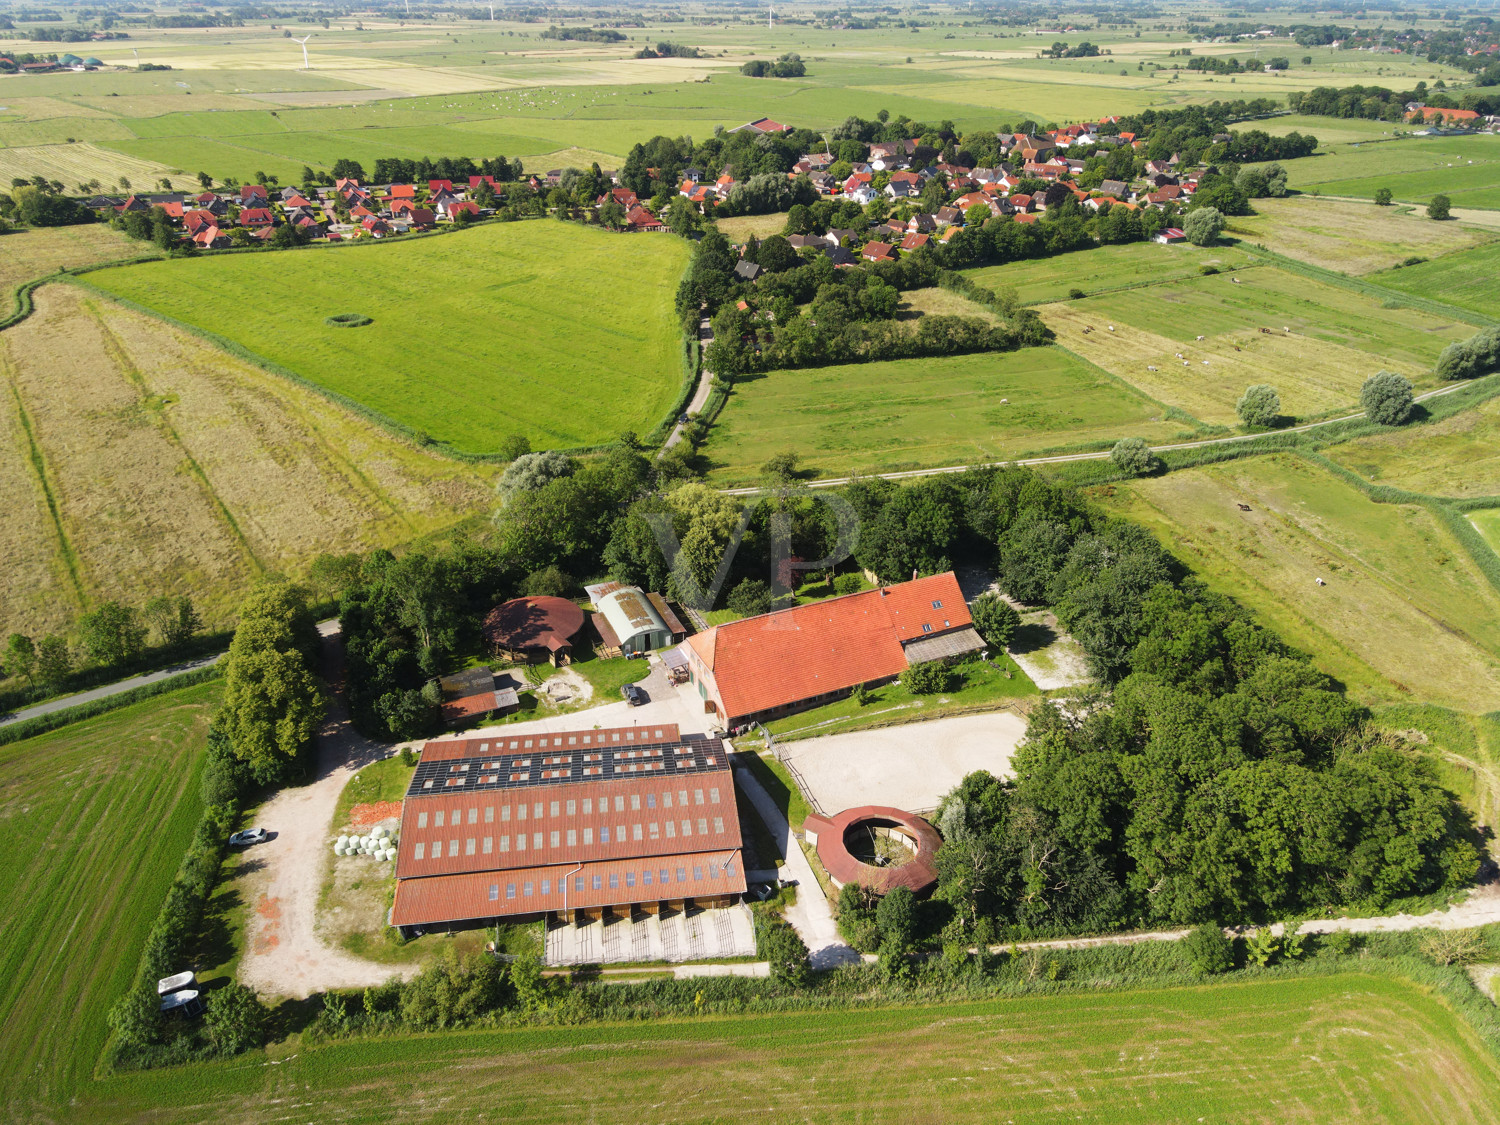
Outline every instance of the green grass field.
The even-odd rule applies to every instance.
[[[1163,419],[1163,410],[1100,370],[1061,349],[1051,347],[935,359],[891,361],[772,373],[740,379],[704,450],[717,481],[753,480],[761,464],[775,452],[791,449],[803,455],[803,469],[823,476],[855,471],[884,471],[1017,457],[1061,445],[1139,435],[1157,442],[1182,434],[1184,425]]]
[[[198,771],[208,720],[223,685],[206,683],[0,749],[0,801],[5,829],[0,835],[0,1086],[0,1115],[21,1121],[35,1103],[57,1107],[88,1086],[106,1039],[105,1012],[131,982],[142,945],[189,841],[199,814]]]
[[[1492,317],[1500,318],[1500,300],[1495,287],[1500,276],[1500,243],[1489,243],[1413,266],[1387,270],[1368,279],[1387,287],[1419,296],[1431,297]]]
[[[1323,450],[1326,456],[1374,482],[1428,495],[1461,498],[1500,496],[1500,400],[1492,399],[1473,409],[1459,413],[1429,426],[1396,429],[1388,433],[1364,437]]]
[[[1269,382],[1281,394],[1283,415],[1302,417],[1353,407],[1364,379],[1382,369],[1397,371],[1422,388],[1435,385],[1432,366],[1444,345],[1473,335],[1474,327],[1403,308],[1384,308],[1375,298],[1275,268],[1255,268],[1232,277],[1223,274],[1119,291],[1043,307],[1040,311],[1061,342],[1159,400],[1211,423],[1236,424],[1235,405],[1246,385]]]
[[[1468,517],[1493,550],[1500,556],[1500,509],[1487,509],[1469,513]]]
[[[1375,504],[1350,485],[1313,464],[1291,456],[1273,456],[1175,472],[1113,489],[1110,506],[1155,530],[1168,547],[1214,587],[1237,598],[1291,644],[1311,654],[1319,667],[1345,683],[1353,695],[1369,703],[1421,701],[1479,714],[1500,708],[1500,596],[1451,534],[1423,507]]]
[[[1500,1066],[1470,1028],[1428,991],[1390,977],[1351,973],[1144,991],[1037,996],[1009,1000],[696,1019],[659,1023],[413,1037],[303,1047],[274,1067],[242,1062],[114,1079],[87,1090],[66,1113],[71,1122],[247,1122],[264,1118],[267,1107],[295,1101],[299,1120],[389,1121],[393,1105],[415,1123],[496,1118],[520,1124],[608,1118],[623,1105],[650,1105],[653,1121],[981,1122],[1050,1123],[1060,1119],[1089,1123],[1267,1123],[1341,1121],[1400,1123],[1500,1121]]]
[[[1434,193],[1446,193],[1457,207],[1500,209],[1500,137],[1488,134],[1469,137],[1412,137],[1375,143],[1338,145],[1323,154],[1284,162],[1291,187],[1305,191],[1317,190],[1320,194],[1371,198],[1379,188],[1390,188],[1396,200],[1424,204]]]
[[[670,236],[618,235],[570,224],[531,221],[379,244],[157,262],[95,273],[89,279],[99,288],[213,333],[461,452],[492,453],[507,435],[524,434],[537,449],[606,443],[626,429],[649,433],[673,404],[683,379],[679,330],[670,300],[688,255],[688,244]],[[375,323],[359,329],[328,327],[324,317],[349,311],[372,317]]]
[[[1022,304],[1038,304],[1064,300],[1075,287],[1089,294],[1197,277],[1205,265],[1225,269],[1257,264],[1257,259],[1243,251],[1227,246],[1200,248],[1189,245],[1167,246],[1155,243],[1105,245],[1083,252],[968,270],[965,274],[975,283],[990,289],[1013,288]]]

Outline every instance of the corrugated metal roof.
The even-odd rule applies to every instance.
[[[588,863],[575,871],[573,863],[520,868],[500,873],[459,874],[399,881],[391,914],[392,925],[427,925],[522,914],[738,894],[747,889],[741,856],[731,849],[682,853],[669,857]]]
[[[623,586],[602,596],[596,603],[601,614],[605,617],[619,641],[627,643],[634,637],[644,632],[655,631],[667,631],[666,623],[640,589],[632,586]]]
[[[907,659],[912,664],[941,659],[946,659],[982,650],[985,646],[983,639],[972,626],[949,633],[921,638],[909,642],[905,647]]]
[[[471,792],[404,802],[396,871],[398,878],[521,867],[538,863],[587,862],[740,846],[741,838],[731,770],[722,767],[697,773],[568,783],[507,792]]]

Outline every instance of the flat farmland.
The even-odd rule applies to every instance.
[[[1422,215],[1369,204],[1293,195],[1284,199],[1256,199],[1256,215],[1230,218],[1227,232],[1299,261],[1355,275],[1387,270],[1411,256],[1437,258],[1493,242],[1494,234],[1453,223],[1435,223]],[[1393,285],[1384,276],[1373,280],[1425,296],[1458,303],[1432,287],[1415,288]]]
[[[773,454],[791,448],[802,455],[805,469],[824,475],[950,465],[1022,456],[1058,446],[1139,434],[1155,443],[1183,435],[1183,425],[1162,418],[1163,410],[1104,372],[1058,347],[942,358],[880,362],[768,373],[740,379],[705,448],[715,478],[724,482],[754,479],[761,464]]]
[[[1211,423],[1236,424],[1235,405],[1247,384],[1268,383],[1279,390],[1284,414],[1303,417],[1351,407],[1365,378],[1382,369],[1397,371],[1422,389],[1436,384],[1431,368],[1443,346],[1473,334],[1474,328],[1408,309],[1388,309],[1366,296],[1268,267],[1132,289],[1042,307],[1038,310],[1062,343],[1158,399]]]
[[[1500,557],[1500,509],[1486,509],[1469,513],[1468,517],[1495,553]]]
[[[16,147],[0,147],[0,184],[8,184],[15,178],[29,179],[37,175],[64,182],[68,191],[73,192],[80,182],[98,178],[107,190],[121,190],[121,177],[140,189],[153,189],[159,179],[169,178],[178,191],[197,187],[194,177],[177,173],[167,163],[112,151],[92,143],[68,144],[64,143]]]
[[[209,343],[74,286],[58,284],[37,291],[35,314],[0,336],[0,539],[10,578],[0,589],[0,618],[31,635],[65,627],[73,615],[97,601],[112,598],[137,605],[154,594],[191,594],[210,624],[227,624],[248,582],[265,569],[299,576],[318,553],[392,547],[448,526],[488,506],[491,469],[431,456],[309,390],[232,357]]]
[[[1440,192],[1449,195],[1455,206],[1477,208],[1500,208],[1500,137],[1488,134],[1469,137],[1416,137],[1341,147],[1330,153],[1283,162],[1291,185],[1304,191],[1316,188],[1321,195],[1372,197],[1379,188],[1389,188],[1397,200],[1425,204],[1432,195]]]
[[[200,812],[199,771],[208,722],[222,692],[220,684],[205,683],[0,749],[0,941],[0,1112],[9,1120],[26,1120],[37,1104],[59,1106],[89,1085],[106,1040],[108,1008],[130,983],[146,936],[188,844]]]
[[[1012,288],[1022,304],[1040,304],[1064,300],[1074,288],[1093,293],[1198,277],[1203,267],[1230,269],[1260,263],[1253,255],[1230,246],[1203,248],[1187,245],[1168,246],[1145,242],[1100,246],[1086,251],[963,271],[977,285],[994,290]]]
[[[1181,471],[1116,487],[1108,501],[1116,510],[1154,529],[1170,548],[1211,585],[1239,599],[1293,645],[1311,654],[1320,669],[1344,682],[1355,697],[1372,704],[1417,700],[1480,714],[1500,707],[1500,597],[1457,541],[1424,508],[1372,503],[1353,487],[1312,464],[1290,456],[1274,456]]]
[[[43,228],[20,228],[0,237],[0,294],[13,289],[21,283],[53,273],[64,267],[74,268],[153,253],[153,248],[103,224],[86,224],[74,226]],[[0,317],[8,316],[14,306],[0,295]]]
[[[1500,242],[1493,242],[1413,266],[1389,270],[1372,276],[1370,280],[1392,289],[1433,298],[1500,320],[1500,297],[1497,293],[1497,282],[1500,278]]]
[[[688,255],[687,243],[669,236],[619,235],[563,223],[537,221],[489,225],[469,231],[369,245],[324,247],[287,253],[167,261],[101,272],[90,279],[102,289],[211,332],[464,453],[493,453],[508,435],[523,434],[538,448],[572,447],[610,441],[627,428],[649,433],[673,404],[682,382],[680,335],[671,300]],[[353,329],[328,327],[325,317],[350,312],[372,317],[374,324]]]
[[[299,1047],[276,1066],[232,1064],[117,1078],[87,1087],[66,1113],[70,1121],[243,1123],[263,1119],[266,1107],[294,1099],[307,1120],[386,1121],[394,1104],[410,1122],[436,1122],[482,1116],[525,1125],[556,1122],[564,1098],[568,1116],[600,1121],[627,1105],[652,1105],[652,1121],[693,1123],[748,1121],[1007,1123],[1033,1125],[1065,1119],[1085,1123],[1231,1122],[1258,1125],[1339,1120],[1399,1125],[1458,1120],[1486,1125],[1500,1120],[1500,1067],[1481,1039],[1432,993],[1416,985],[1374,974],[1349,974],[1140,991],[1072,993],[994,1001],[755,1015],[624,1025],[427,1036]]]
[[[1334,446],[1323,451],[1326,456],[1374,482],[1428,495],[1459,498],[1500,496],[1500,400],[1492,399],[1478,406],[1427,426],[1405,427]]]

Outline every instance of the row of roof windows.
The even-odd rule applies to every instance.
[[[610,890],[620,889],[622,880],[626,888],[644,887],[672,885],[673,868],[659,868],[608,874],[607,878]],[[513,900],[519,897],[531,897],[535,892],[537,880],[524,880],[519,883],[511,882],[505,884],[505,900]],[[595,891],[603,891],[605,876],[597,874],[590,876],[574,876],[572,889],[580,894],[590,887]],[[692,880],[699,883],[705,879],[705,866],[695,864],[692,869]],[[677,884],[686,884],[688,880],[688,868],[675,867],[675,880]],[[553,891],[551,878],[540,879],[540,895],[551,895]],[[501,894],[501,884],[491,884],[489,888],[489,901],[499,901]],[[722,865],[721,873],[730,876],[734,875],[732,859]],[[565,890],[565,879],[558,878],[557,889],[559,893]]]
[[[661,760],[629,761],[624,759],[661,759],[661,750],[618,752],[613,770],[616,775],[665,771],[665,762]],[[571,758],[545,759],[561,768],[539,770],[536,776],[542,780],[561,780],[571,777]],[[473,763],[464,762],[449,766],[450,777],[444,779],[441,788],[463,788],[469,779],[467,775]],[[507,782],[515,783],[532,781],[531,759],[519,759],[512,762],[512,771],[504,775]],[[478,785],[497,784],[501,777],[499,762],[482,763],[480,775],[476,779]],[[692,756],[692,748],[679,749],[676,768],[680,770],[692,769],[699,764]],[[586,766],[581,770],[583,777],[603,776],[603,766]],[[708,754],[703,757],[702,765],[706,768],[717,768],[720,764],[716,755]],[[428,778],[421,783],[424,790],[435,788],[437,778]],[[597,761],[600,755],[584,755],[584,761]]]
[[[526,802],[513,806],[508,804],[499,806],[499,819],[501,823],[511,822],[513,807],[516,820],[541,819],[545,816],[558,817],[584,815],[594,815],[596,803],[600,815],[610,811],[610,797]],[[416,828],[421,829],[428,827],[430,818],[433,826],[456,825],[462,823],[465,811],[461,806],[448,810],[418,811]],[[686,788],[676,791],[676,807],[686,808],[690,805],[721,804],[721,790],[717,787],[692,789],[692,801]],[[613,797],[613,811],[620,812],[633,811],[642,810],[642,793],[618,794]],[[644,793],[644,809],[674,808],[674,793],[664,789],[660,794],[660,807],[657,792]],[[483,806],[483,820],[485,824],[495,823],[497,805]],[[467,808],[467,823],[471,825],[480,823],[480,805]]]
[[[583,846],[593,846],[594,830],[591,826],[580,829],[555,830],[499,836],[468,837],[463,840],[463,856],[502,854],[511,852],[512,839],[518,852],[529,850],[542,850],[545,840],[552,849],[566,846],[571,848],[579,846],[580,833]],[[641,841],[647,837],[654,841],[664,838],[676,839],[680,823],[680,835],[685,838],[693,836],[693,820],[684,819],[679,822],[674,820],[614,826],[613,842]],[[414,860],[444,859],[444,840],[416,841],[412,854]],[[447,858],[457,858],[460,854],[460,838],[452,838],[447,841]],[[599,825],[598,843],[611,844],[611,825]],[[710,818],[696,818],[696,830],[699,835],[708,835]],[[714,834],[724,834],[724,820],[716,815],[712,820]]]

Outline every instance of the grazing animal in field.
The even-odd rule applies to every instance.
[[[1248,512],[1252,510],[1250,506],[1244,503],[1240,503],[1236,506],[1242,511]]]
[[[1205,359],[1201,361],[1203,365],[1209,365],[1209,360]]]
[[[1001,401],[1002,404],[1008,404],[1009,401],[1008,398],[1002,398]]]
[[[1289,326],[1284,326],[1282,330],[1286,333],[1290,333],[1291,330]]]
[[[1240,279],[1236,277],[1231,278],[1232,283],[1238,284],[1240,283]]]
[[[1240,346],[1236,345],[1234,349],[1236,352],[1240,352],[1242,350]]]
[[[1259,329],[1261,334],[1270,334],[1271,330],[1267,328],[1263,327]]]
[[[1176,357],[1180,359],[1184,358],[1182,353],[1174,353]]]
[[[1112,332],[1116,331],[1113,325],[1109,325],[1108,327],[1108,331]]]
[[[1319,586],[1326,586],[1326,582],[1320,578],[1316,578],[1315,583]]]
[[[1205,335],[1197,335],[1195,340],[1201,341],[1205,339]]]
[[[1190,362],[1185,360],[1183,360],[1183,366],[1190,366]]]
[[[1148,371],[1152,372],[1156,372],[1158,369],[1156,366],[1148,365]]]

